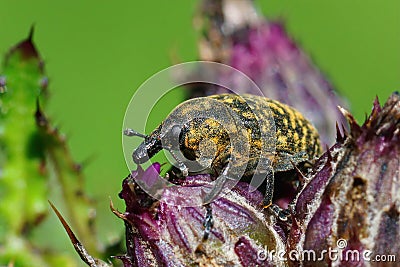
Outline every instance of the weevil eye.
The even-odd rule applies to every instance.
[[[171,128],[162,139],[163,147],[165,148],[169,148],[178,149],[179,147],[180,133],[181,135],[182,130],[182,126],[178,125],[175,125],[171,127]]]
[[[175,138],[179,138],[179,136],[182,130],[182,127],[179,125],[174,125],[171,130],[171,135]]]

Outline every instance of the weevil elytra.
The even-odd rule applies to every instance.
[[[190,100],[184,102],[175,109],[181,109],[171,118],[173,112],[166,118],[171,122],[194,113],[206,110],[218,113],[215,103],[224,104],[237,119],[241,127],[240,131],[212,118],[204,116],[192,116],[183,123],[170,123],[166,125],[164,120],[150,135],[142,135],[131,129],[125,130],[124,134],[130,136],[139,136],[145,139],[132,154],[133,161],[138,164],[144,163],[163,149],[167,149],[176,160],[183,175],[187,176],[190,171],[184,160],[175,155],[178,150],[186,159],[197,162],[202,166],[208,167],[209,171],[225,176],[230,173],[236,175],[234,169],[241,169],[240,178],[258,174],[265,174],[267,188],[263,204],[265,208],[271,207],[272,202],[274,183],[273,172],[280,172],[293,169],[295,165],[314,158],[320,153],[321,149],[318,133],[309,121],[304,118],[302,114],[291,107],[276,101],[264,97],[252,95],[221,94],[197,99],[206,100],[198,102]],[[242,155],[242,151],[233,149],[232,142],[239,141],[232,139],[232,132],[228,131],[235,131],[236,136],[244,135],[248,143],[248,149],[245,157]],[[207,207],[206,238],[212,224],[211,210]],[[259,168],[260,158],[265,158],[269,160],[270,169]],[[221,181],[215,187],[215,193],[219,191],[224,184],[224,179],[217,179]],[[205,205],[212,201],[205,199]],[[276,213],[276,207],[272,210]]]

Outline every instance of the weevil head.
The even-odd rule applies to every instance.
[[[183,125],[172,125],[167,128],[163,123],[150,134],[145,139],[136,149],[132,154],[133,160],[136,164],[141,164],[146,162],[163,149],[177,151],[179,150],[188,161],[195,161],[203,167],[216,167],[211,165],[217,157],[223,159],[229,157],[221,155],[226,152],[226,148],[229,144],[229,137],[220,124],[211,119],[196,118]]]
[[[167,129],[163,129],[163,124],[159,125],[152,133],[145,137],[145,139],[135,150],[132,155],[133,161],[137,164],[141,164],[146,162],[155,155],[163,149],[168,149],[166,150],[175,149],[179,149],[179,143],[181,132],[181,126],[175,125]]]

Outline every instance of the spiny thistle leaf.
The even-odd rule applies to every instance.
[[[32,239],[32,229],[37,228],[48,214],[48,207],[47,200],[52,193],[52,182],[61,185],[61,197],[68,211],[68,216],[79,235],[85,239],[89,248],[95,250],[95,240],[90,224],[89,209],[90,205],[83,191],[83,179],[79,166],[73,162],[64,138],[58,131],[51,126],[39,104],[45,105],[48,80],[45,76],[44,64],[33,42],[33,27],[27,39],[14,46],[5,57],[3,69],[0,79],[0,203],[0,265],[7,264],[11,262],[17,266],[62,266],[71,265],[73,260],[52,251],[37,253],[47,249]]]
[[[36,100],[43,91],[39,83],[44,75],[42,61],[35,47],[32,42],[33,30],[31,30],[29,37],[10,50],[5,59],[2,76],[5,81],[0,98],[1,102],[0,125],[2,130],[0,134],[1,152],[0,207],[0,244],[4,244],[5,254],[18,265],[22,266],[35,263],[44,264],[36,255],[31,255],[12,245],[19,240],[26,246],[25,241],[19,236],[27,233],[35,225],[41,221],[47,212],[46,201],[48,190],[43,168],[44,158],[44,151],[40,148],[41,144],[33,114],[36,108]],[[12,258],[17,256],[22,258],[20,262]]]
[[[45,157],[45,168],[54,172],[48,175],[54,175],[56,183],[62,185],[60,189],[62,194],[64,203],[67,209],[68,214],[74,228],[77,232],[85,241],[89,249],[95,251],[96,249],[94,230],[91,226],[94,212],[90,212],[90,201],[84,192],[84,183],[80,165],[74,163],[72,159],[66,143],[65,137],[61,135],[57,129],[52,127],[49,121],[41,109],[38,102],[35,114],[36,121],[38,128],[38,133],[42,141]]]

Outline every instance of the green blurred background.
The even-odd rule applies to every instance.
[[[68,137],[73,156],[79,162],[91,159],[84,169],[87,190],[98,202],[98,226],[103,240],[109,241],[123,233],[123,224],[111,214],[108,207],[110,195],[120,210],[124,208],[117,196],[121,182],[128,172],[123,156],[121,144],[121,129],[125,109],[134,91],[151,75],[171,64],[173,60],[188,61],[197,59],[196,41],[199,35],[192,27],[192,17],[197,5],[197,1],[119,1],[112,4],[108,1],[100,1],[0,0],[0,53],[4,55],[9,48],[27,36],[30,26],[35,25],[34,41],[46,63],[46,70],[49,77],[51,98],[47,109],[51,118]],[[341,94],[348,99],[351,109],[359,121],[364,119],[365,113],[369,113],[374,98],[377,94],[383,103],[392,91],[400,89],[400,1],[396,0],[339,0],[331,1],[309,0],[300,1],[286,0],[257,1],[261,9],[270,18],[284,19],[289,32],[326,75]],[[58,222],[52,216],[46,226],[56,225],[55,229],[49,230],[54,236],[46,241],[51,244],[72,247]],[[170,106],[177,104],[180,100],[175,99]]]

